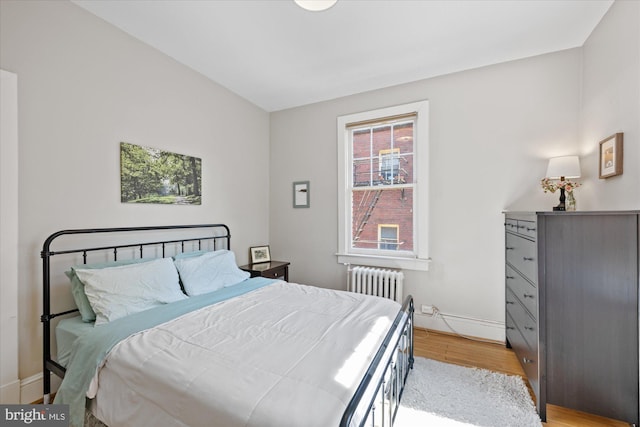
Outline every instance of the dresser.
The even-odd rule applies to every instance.
[[[509,212],[505,214],[505,257],[506,329],[507,345],[513,348],[522,365],[536,397],[537,408],[542,419],[546,420],[546,404],[550,403],[639,425],[639,293],[639,211],[612,212],[539,212],[533,213]]]

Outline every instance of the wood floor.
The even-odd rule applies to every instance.
[[[415,344],[414,351],[415,355],[464,366],[481,368],[513,375],[519,375],[524,377],[524,373],[513,351],[501,344],[478,342],[455,336],[416,328],[414,340]],[[556,427],[604,427],[608,426],[615,427],[629,427],[627,423],[621,422],[552,405],[547,405],[547,421],[543,426]]]

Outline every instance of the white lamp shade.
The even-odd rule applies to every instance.
[[[546,175],[547,178],[556,179],[560,179],[561,177],[568,178],[579,178],[581,174],[580,168],[579,157],[577,156],[563,156],[549,159]]]

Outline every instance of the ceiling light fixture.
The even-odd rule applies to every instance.
[[[311,11],[323,11],[328,9],[332,7],[338,0],[294,0],[297,5],[306,10]]]

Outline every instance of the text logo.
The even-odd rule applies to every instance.
[[[26,426],[55,427],[69,427],[69,405],[0,405],[0,427]]]

